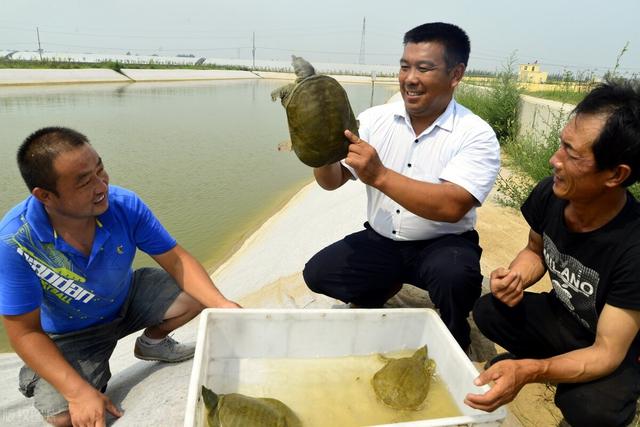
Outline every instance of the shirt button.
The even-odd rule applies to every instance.
[[[399,214],[400,212],[399,208],[398,210],[397,208],[396,213]]]
[[[410,167],[413,165],[410,163],[408,163],[407,166]]]
[[[396,234],[396,230],[393,230],[392,233],[393,234],[395,235]]]
[[[415,139],[414,142],[417,143],[420,141],[417,139]]]

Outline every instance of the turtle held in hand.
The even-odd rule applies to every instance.
[[[372,383],[376,396],[385,404],[395,409],[408,410],[418,410],[426,398],[429,390],[431,379],[435,372],[435,362],[428,358],[426,346],[419,348],[411,357],[392,359],[380,356],[386,363],[372,378]]]
[[[235,393],[219,395],[202,385],[202,397],[206,408],[208,412],[207,421],[209,427],[302,427],[301,421],[291,409],[279,400],[270,398],[256,398]]]
[[[299,159],[308,166],[319,167],[338,161],[346,157],[349,143],[344,134],[344,130],[348,129],[357,135],[357,124],[346,93],[340,84],[334,79],[325,75],[316,74],[314,67],[303,58],[292,55],[292,64],[297,77],[295,82],[278,88],[271,93],[272,102],[279,98],[286,111],[291,142],[291,146]]]

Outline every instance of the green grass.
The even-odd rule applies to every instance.
[[[531,96],[560,102],[574,105],[580,102],[586,96],[587,92],[581,92],[558,90],[548,90],[546,91],[523,91],[524,94]]]
[[[487,97],[488,97],[487,90],[474,86],[462,84],[456,89],[455,96],[456,101],[468,108],[476,114],[484,118],[481,113],[484,109],[485,104],[488,102]]]
[[[487,122],[495,131],[500,143],[503,144],[510,140],[517,133],[518,127],[519,93],[516,91],[511,93],[507,91],[494,88],[485,88],[467,85],[460,85],[456,91],[455,97],[458,102],[468,108]]]
[[[107,61],[94,63],[70,61],[36,61],[0,59],[0,68],[55,69],[76,69],[97,68],[112,69],[118,71],[123,68],[140,69],[178,69],[219,70],[250,70],[250,67],[227,65],[208,64],[198,65],[172,64],[147,63],[147,64],[122,63],[117,61]]]
[[[517,136],[502,146],[503,158],[503,166],[511,172],[509,176],[501,172],[496,182],[498,193],[498,199],[501,204],[518,209],[524,202],[537,182],[552,174],[552,169],[548,161],[559,146],[559,132],[562,127],[562,120],[559,113],[547,134],[531,133]]]
[[[518,122],[520,89],[517,82],[517,76],[513,70],[513,58],[510,58],[509,62],[493,79],[489,87],[479,87],[467,84],[459,85],[455,95],[456,100],[487,121],[494,130],[501,144],[505,144],[516,136],[520,127]]]

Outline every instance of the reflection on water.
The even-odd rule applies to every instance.
[[[290,152],[278,152],[277,145],[288,138],[285,112],[281,105],[270,101],[270,91],[288,82],[273,80],[221,80],[205,82],[103,84],[0,88],[0,215],[28,195],[14,160],[17,147],[28,134],[43,126],[67,126],[85,133],[101,156],[113,183],[132,189],[141,196],[177,240],[209,268],[219,263],[242,239],[280,206],[304,184],[312,179],[312,172]],[[358,113],[369,106],[372,86],[363,84],[345,84],[354,112]],[[375,86],[374,104],[383,103],[398,89],[394,86]],[[144,255],[136,258],[136,266],[152,265],[153,261]],[[8,349],[0,337],[0,351]]]

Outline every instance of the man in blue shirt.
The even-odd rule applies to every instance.
[[[34,404],[47,421],[54,425],[105,425],[105,410],[116,416],[122,414],[103,393],[110,377],[109,360],[118,339],[139,330],[145,330],[136,341],[134,353],[139,359],[178,362],[192,358],[195,348],[177,343],[167,335],[198,315],[204,307],[240,307],[220,293],[202,266],[172,238],[141,199],[133,192],[111,185],[101,159],[85,136],[71,129],[55,127],[40,129],[27,138],[18,151],[18,166],[31,195],[7,213],[0,223],[0,311],[12,346],[25,363],[20,373],[20,390],[28,397],[34,396]],[[132,269],[132,262],[137,248],[149,254],[163,269]]]

